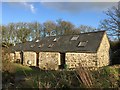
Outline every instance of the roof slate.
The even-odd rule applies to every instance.
[[[71,40],[72,37],[77,35],[71,35],[55,36],[46,37],[44,38],[39,40],[39,42],[37,42],[35,41],[39,39],[39,38],[30,42],[30,41],[25,43],[16,45],[17,46],[13,46],[9,49],[13,52],[16,51],[22,51],[20,50],[27,51],[42,52],[97,52],[99,46],[101,42],[103,36],[105,32],[106,31],[100,31],[96,32],[84,33],[79,34],[79,36],[77,40]],[[82,41],[87,41],[87,42],[86,46],[83,47],[79,47],[78,44]],[[58,38],[58,40],[56,41],[53,40],[56,38]],[[52,45],[52,47],[48,47],[51,43]],[[32,44],[35,47],[31,47]],[[43,47],[38,47],[41,45]]]

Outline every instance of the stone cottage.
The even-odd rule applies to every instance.
[[[67,68],[71,69],[76,67],[80,65],[78,64],[82,64],[85,67],[100,67],[104,66],[109,65],[110,59],[109,57],[110,47],[109,41],[107,35],[105,31],[100,31],[96,32],[82,33],[78,35],[70,35],[56,36],[46,37],[42,39],[37,39],[33,41],[24,43],[25,44],[19,44],[10,48],[12,58],[14,55],[14,60],[15,62],[18,58],[20,62],[20,63],[24,65],[35,66],[37,66],[43,69],[56,69],[54,70]]]
[[[24,65],[33,66],[37,66],[36,59],[37,59],[36,54],[36,53],[33,49],[34,45],[33,47],[33,42],[27,42],[25,43],[21,44],[23,43],[21,43],[11,47],[10,50],[11,51],[10,55],[14,62],[23,64]]]

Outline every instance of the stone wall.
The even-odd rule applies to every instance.
[[[17,62],[21,63],[19,62],[21,62],[21,57],[20,52],[15,52],[15,56],[14,54],[15,58],[14,61]]]
[[[87,67],[96,67],[97,58],[97,54],[95,53],[66,53],[66,60],[67,68],[75,68],[80,65],[79,64],[79,62],[82,66]]]
[[[58,65],[60,65],[60,53],[56,52],[40,52],[39,55],[39,67],[42,69],[46,69],[57,70],[58,69]]]
[[[97,62],[98,66],[99,67],[100,67],[104,66],[109,65],[110,59],[110,54],[109,56],[110,50],[110,46],[106,33],[105,33],[102,40],[99,48],[97,52],[98,64]]]
[[[28,51],[29,52],[23,52],[24,60],[23,58],[24,62],[23,60],[23,65],[34,66],[36,66],[36,52],[32,52]]]
[[[10,58],[11,62],[15,62],[15,53],[10,53]]]
[[[10,58],[12,62],[16,62],[20,63],[21,59],[21,57],[20,52],[16,51],[18,52],[10,53]]]

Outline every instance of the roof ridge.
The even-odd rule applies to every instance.
[[[104,30],[102,30],[100,31],[89,32],[81,33],[79,34],[83,34],[94,33],[103,32],[107,32]]]
[[[66,36],[75,35],[86,34],[93,33],[106,32],[105,30],[102,30],[100,31],[88,32],[77,34],[75,34],[63,35],[51,36],[43,37],[46,38],[53,37]]]

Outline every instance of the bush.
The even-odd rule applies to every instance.
[[[9,88],[13,86],[15,82],[15,77],[14,72],[15,74],[15,68],[10,61],[11,61],[9,54],[10,53],[7,53],[3,51],[2,54],[2,87],[5,88]]]
[[[94,87],[103,88],[117,88],[118,86],[118,79],[119,81],[118,73],[119,75],[118,69],[117,69],[113,67],[108,66],[104,67],[98,70],[99,71],[94,71],[93,73],[94,83]]]
[[[18,70],[20,70],[19,72],[22,72],[23,73],[17,74],[16,78],[17,77],[21,77],[25,80],[23,81],[18,81],[14,83],[16,89],[16,87],[19,88],[117,88],[119,83],[118,82],[120,81],[118,76],[119,72],[119,68],[117,68],[114,66],[107,66],[99,69],[95,71],[88,71],[88,69],[85,69],[81,68],[84,70],[79,69],[80,71],[79,73],[75,71],[70,71],[64,70],[60,71],[52,70],[46,70],[36,69],[32,67],[31,68],[29,67],[16,64],[14,65],[18,68],[19,68]],[[12,77],[15,76],[7,72],[3,75],[7,78],[4,78],[4,80],[10,83],[13,82],[14,79]],[[93,82],[91,83],[87,84],[89,83],[87,82]],[[16,73],[19,73],[17,71]],[[26,76],[24,77],[21,76]],[[82,74],[79,74],[80,73]],[[83,81],[84,80],[86,81]],[[87,86],[88,85],[90,86]]]
[[[45,71],[39,71],[39,74],[34,75],[34,74],[29,77],[27,77],[28,81],[34,83],[30,85],[34,85],[31,87],[44,88],[71,88],[80,87],[80,84],[77,78],[76,79],[75,71],[65,71],[67,70],[61,71],[54,71],[49,70]]]
[[[115,41],[117,42],[113,42],[109,43],[111,44],[111,60],[112,64],[111,62],[112,65],[116,64],[120,64],[120,41]]]

